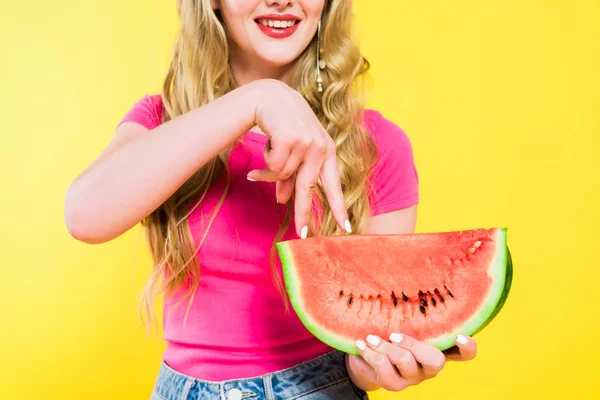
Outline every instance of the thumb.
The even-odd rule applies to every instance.
[[[251,181],[276,182],[282,180],[279,173],[272,171],[268,169],[260,169],[258,170],[254,170],[250,171],[247,175],[247,179]]]

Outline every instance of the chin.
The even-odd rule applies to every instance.
[[[258,57],[270,66],[275,67],[282,67],[287,65],[295,61],[299,54],[292,53],[284,54],[279,53],[273,54],[265,54],[257,53]]]

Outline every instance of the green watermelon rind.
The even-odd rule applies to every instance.
[[[506,247],[507,259],[506,274],[506,278],[502,295],[493,313],[481,327],[475,332],[473,334],[480,332],[484,328],[496,317],[503,307],[509,295],[512,284],[513,268],[512,263],[512,259],[510,251],[508,247]]]
[[[512,280],[512,260],[507,244],[507,228],[497,228],[495,242],[497,249],[488,271],[492,279],[492,285],[481,307],[463,324],[443,336],[426,340],[430,344],[442,351],[455,346],[456,335],[460,334],[472,336],[481,330],[491,322],[503,306],[510,291]],[[292,306],[302,323],[313,335],[326,344],[336,349],[349,354],[360,355],[353,340],[339,335],[323,327],[308,314],[303,309],[300,303],[302,299],[300,281],[297,276],[293,255],[287,242],[278,242],[276,244],[281,262],[285,285]]]
[[[503,306],[509,293],[512,280],[512,262],[507,244],[507,228],[500,228],[496,230],[497,234],[495,242],[497,247],[495,255],[488,271],[493,283],[486,297],[479,309],[464,323],[449,333],[440,337],[427,340],[427,342],[441,350],[445,350],[455,346],[455,342],[456,336],[460,334],[472,336],[479,332],[492,321]]]

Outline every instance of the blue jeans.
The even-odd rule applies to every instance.
[[[150,400],[210,400],[214,399],[225,400],[238,400],[242,399],[255,400],[362,400],[369,399],[367,393],[354,385],[348,375],[345,364],[345,354],[338,351],[333,351],[314,359],[287,369],[252,378],[231,380],[220,382],[205,381],[181,374],[171,368],[163,362],[153,391]]]

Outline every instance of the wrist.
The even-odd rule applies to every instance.
[[[279,90],[281,90],[280,86],[286,85],[282,82],[278,80],[269,78],[262,79],[259,79],[248,83],[240,88],[245,91],[243,93],[244,101],[252,107],[251,117],[253,126],[257,126],[259,125],[261,109],[264,107],[267,96],[271,96]]]
[[[238,98],[243,105],[245,111],[244,113],[249,121],[248,124],[250,128],[249,129],[257,125],[258,118],[257,117],[257,113],[259,106],[261,103],[261,93],[262,91],[260,86],[259,81],[253,81],[239,87],[234,91],[237,91],[239,95]]]

